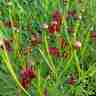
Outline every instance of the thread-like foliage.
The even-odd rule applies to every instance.
[[[96,59],[95,57],[96,51],[96,0],[0,0],[0,96],[96,96]]]

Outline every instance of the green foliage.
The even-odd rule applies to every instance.
[[[47,96],[45,95],[44,94],[46,88],[48,92],[48,96],[96,96],[96,41],[91,38],[90,34],[92,34],[92,31],[96,32],[96,0],[81,0],[81,2],[82,3],[78,3],[80,0],[68,0],[66,4],[64,4],[64,0],[0,0],[0,96]],[[61,26],[60,32],[58,32],[55,34],[49,33],[48,30],[42,28],[44,23],[49,24],[52,20],[52,14],[53,14],[55,10],[56,10],[60,11],[62,16],[64,20]],[[36,77],[35,79],[31,81],[31,83],[27,89],[23,87],[20,80],[22,78],[20,74],[24,66],[28,66],[28,67],[32,66],[36,71]],[[62,54],[64,50],[64,53],[68,52],[68,57],[60,56],[62,55],[58,56],[57,57],[50,54],[48,48],[51,47],[49,46],[58,48]],[[2,45],[1,42],[3,39],[12,40],[11,44],[13,51],[9,53],[4,44],[2,49]],[[73,10],[77,11],[76,12],[76,15],[82,17],[78,20],[74,20],[73,16],[67,20],[68,12]],[[60,48],[60,44],[59,40],[62,36],[68,45],[66,48]],[[32,42],[32,37],[34,33],[41,41],[42,42],[36,43]],[[71,75],[75,75],[74,76],[76,80],[75,84],[69,84],[68,81]],[[80,49],[76,49],[74,45],[74,43],[78,40],[80,40],[82,45]],[[71,27],[75,29],[76,30],[72,33],[73,32],[68,32],[68,28],[70,28]],[[27,48],[31,48],[31,51],[28,51]]]

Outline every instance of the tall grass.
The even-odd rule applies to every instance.
[[[1,45],[0,52],[0,87],[1,85],[0,92],[0,96],[95,96],[96,94],[96,61],[95,57],[96,51],[96,40],[91,37],[92,33],[92,32],[96,32],[96,12],[95,14],[96,8],[96,0],[64,0],[54,0],[17,0],[1,0],[0,3],[0,47]],[[48,24],[49,27],[52,21],[52,15],[56,10],[60,12],[61,14],[62,20],[59,32],[49,32],[48,28],[46,29],[43,28],[43,24]],[[21,75],[22,70],[26,68],[28,67],[28,68],[32,67],[36,72],[36,77],[30,81],[30,82],[26,88],[22,85],[21,81],[23,77]],[[60,53],[59,56],[53,55],[55,54],[50,53],[49,48],[49,47],[53,47],[58,49]],[[6,44],[4,42],[5,39],[8,40],[10,46],[9,47],[11,46],[12,50],[10,53],[8,50],[8,48],[6,48]],[[63,37],[64,41],[67,45],[65,45],[62,49],[60,41]],[[79,48],[74,44],[79,40],[81,44],[80,48]],[[74,15],[76,15],[74,16],[69,16],[69,10],[70,12],[74,11],[75,9],[76,13],[70,13]],[[74,31],[75,32],[69,32],[68,29],[73,27]],[[34,40],[34,36],[36,36],[35,41],[31,41]],[[66,55],[67,53],[67,57],[63,57]],[[76,17],[77,15],[78,19],[76,19]],[[8,88],[11,86],[13,88]]]

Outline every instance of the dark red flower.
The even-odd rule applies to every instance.
[[[10,40],[6,40],[4,39],[3,41],[6,49],[8,52],[12,52],[13,50],[13,48],[12,48]]]
[[[30,79],[32,79],[36,77],[36,75],[35,70],[30,67],[30,68],[27,69],[27,73]]]
[[[28,79],[21,79],[21,84],[24,88],[28,88],[29,83],[30,83]]]
[[[68,16],[73,16],[73,18],[76,14],[76,11],[74,10],[70,11],[68,11]]]
[[[24,88],[25,88],[32,82],[30,81],[36,77],[36,75],[35,70],[31,67],[28,67],[22,70],[21,71],[21,83]]]
[[[54,23],[51,23],[48,27],[48,32],[53,33],[61,31],[60,30],[60,26]]]
[[[36,76],[35,70],[31,67],[30,67],[23,69],[21,72],[21,76],[25,78],[26,77],[32,79]]]
[[[96,32],[92,32],[91,35],[91,37],[95,39],[96,37]]]
[[[44,91],[44,96],[48,96],[48,91],[46,87]]]
[[[73,18],[75,20],[80,20],[81,18],[81,17],[77,15],[76,10],[71,10],[73,11],[68,11],[68,16],[65,18],[68,19]]]
[[[62,21],[62,17],[61,13],[57,10],[55,11],[54,12],[52,16],[52,21],[56,21],[58,26],[59,25],[60,25]]]
[[[52,21],[49,25],[48,27],[48,31],[51,33],[58,32],[60,31],[60,29],[62,21],[62,16],[60,12],[58,11],[54,11],[52,17]]]
[[[57,57],[60,56],[60,53],[58,48],[55,48],[49,47],[49,53],[52,54],[52,55]]]
[[[22,79],[26,79],[26,77],[28,77],[27,73],[26,72],[26,68],[22,70],[21,71],[21,75]]]
[[[76,79],[75,76],[71,75],[68,79],[68,84],[73,85],[76,83]]]

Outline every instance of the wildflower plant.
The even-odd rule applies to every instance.
[[[96,53],[96,12],[95,14],[96,8],[96,0],[0,0],[0,96],[96,96],[96,57],[95,59]]]

